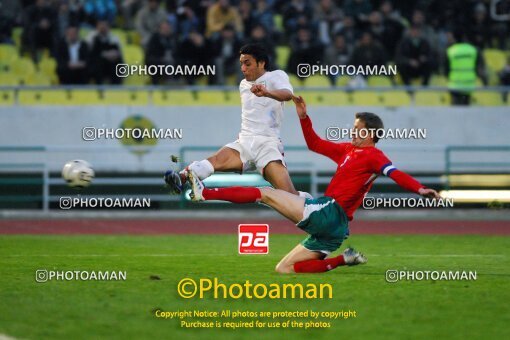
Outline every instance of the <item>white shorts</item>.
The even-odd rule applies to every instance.
[[[281,161],[286,168],[286,165],[284,159],[284,152],[283,145],[280,139],[271,137],[259,136],[257,137],[241,137],[234,142],[224,145],[227,147],[236,150],[240,153],[240,157],[243,164],[243,172],[247,171],[256,170],[262,174],[265,167],[272,161]]]

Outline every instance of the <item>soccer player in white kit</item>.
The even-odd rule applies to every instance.
[[[296,191],[290,178],[284,159],[284,152],[282,143],[280,139],[280,130],[283,118],[284,102],[292,99],[293,89],[288,76],[285,72],[280,70],[268,71],[269,57],[264,47],[259,44],[246,44],[240,50],[240,59],[241,70],[245,78],[240,83],[239,89],[241,98],[242,112],[241,130],[237,140],[226,145],[210,157],[201,161],[195,161],[177,175],[170,169],[165,175],[165,181],[180,192],[187,177],[188,170],[193,170],[194,174],[202,180],[212,175],[215,171],[234,172],[241,172],[257,169],[273,187],[298,195],[309,196],[309,194]]]

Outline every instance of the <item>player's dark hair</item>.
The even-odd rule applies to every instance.
[[[379,116],[373,113],[369,112],[359,112],[355,114],[355,117],[365,123],[365,127],[370,131],[374,131],[373,140],[375,144],[379,141],[378,134],[378,130],[383,130],[384,128],[383,122]]]
[[[264,69],[268,71],[269,65],[269,56],[267,51],[264,46],[258,43],[252,43],[244,45],[240,48],[239,54],[245,54],[250,55],[255,59],[257,63],[262,62],[264,62]]]

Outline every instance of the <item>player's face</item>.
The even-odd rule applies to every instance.
[[[265,72],[264,67],[264,63],[262,62],[257,63],[253,56],[245,54],[241,54],[240,59],[241,70],[247,81],[253,81],[259,78]]]
[[[352,145],[353,145],[357,147],[372,146],[376,143],[374,143],[369,131],[367,130],[366,129],[366,123],[359,119],[355,119],[352,136],[352,142],[351,140]]]

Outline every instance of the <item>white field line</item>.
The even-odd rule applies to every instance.
[[[0,334],[0,340],[16,340],[16,338],[11,337],[4,334]]]

